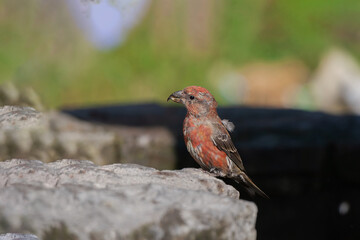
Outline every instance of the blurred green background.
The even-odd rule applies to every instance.
[[[14,0],[3,0],[0,4],[0,82],[12,81],[19,86],[31,86],[40,95],[46,106],[52,108],[101,104],[139,102],[155,102],[164,103],[170,93],[190,85],[200,85],[207,88],[216,96],[220,104],[233,104],[224,95],[219,93],[219,85],[212,80],[212,73],[223,66],[229,66],[237,70],[248,63],[260,61],[280,61],[284,59],[295,59],[305,66],[311,72],[317,67],[322,56],[330,47],[337,46],[345,49],[358,59],[360,56],[360,0],[305,0],[299,1],[277,0],[229,0],[225,1],[207,0],[190,1],[180,0],[167,1],[163,0],[151,1],[143,17],[130,31],[124,42],[114,48],[106,50],[99,50],[88,40],[75,22],[66,1]]]

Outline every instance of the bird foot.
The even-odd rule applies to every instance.
[[[216,168],[212,168],[208,171],[214,176],[217,177],[223,177],[226,175],[222,173],[221,170],[220,170]]]
[[[201,169],[202,172],[213,177],[218,177],[218,174],[213,171],[211,170],[213,169],[207,170]]]

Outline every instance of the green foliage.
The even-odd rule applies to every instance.
[[[189,42],[189,31],[193,25],[200,24],[200,30],[196,28],[196,32],[204,29],[196,18],[193,23],[187,25],[190,1],[173,0],[174,10],[165,17],[159,19],[158,6],[162,1],[154,1],[143,21],[133,30],[123,45],[111,51],[101,52],[91,47],[74,24],[66,8],[59,2],[51,1],[53,5],[41,4],[36,0],[20,1],[5,0],[0,7],[0,11],[5,14],[0,19],[0,83],[11,79],[21,85],[31,85],[41,96],[49,108],[67,105],[101,104],[124,102],[154,101],[164,103],[169,94],[188,85],[202,85],[217,95],[217,88],[208,81],[210,70],[219,63],[224,63],[237,66],[256,60],[276,60],[288,57],[298,58],[310,67],[315,69],[322,54],[333,45],[347,48],[356,56],[360,56],[359,34],[360,22],[360,0],[320,0],[316,1],[306,0],[298,1],[276,0],[243,0],[207,1],[212,4],[210,22],[203,26],[210,26],[204,43],[192,46]],[[49,10],[57,8],[57,14]],[[220,99],[220,103],[226,103],[224,99]]]

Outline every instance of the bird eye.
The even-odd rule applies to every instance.
[[[193,100],[195,97],[192,95],[190,95],[190,99]]]

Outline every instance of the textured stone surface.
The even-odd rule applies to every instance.
[[[117,164],[101,166],[97,166],[88,161],[63,160],[52,163],[45,164],[39,161],[13,160],[0,163],[0,228],[6,231],[15,230],[28,231],[42,237],[61,232],[71,239],[192,239],[256,239],[255,225],[257,209],[255,204],[238,199],[239,194],[234,188],[198,169],[186,169],[174,171],[159,171],[155,169],[132,164]]]
[[[311,90],[318,109],[334,113],[339,113],[350,112],[360,114],[360,100],[359,96],[360,90],[360,67],[355,59],[351,55],[351,54],[343,50],[337,49],[331,49],[323,58],[311,82]]]
[[[19,128],[24,128],[37,126],[40,124],[41,118],[41,113],[32,108],[28,107],[27,107],[5,106],[4,107],[0,107],[0,128],[4,130],[6,129]]]
[[[40,111],[44,109],[44,107],[39,97],[35,91],[30,87],[20,88],[16,86],[11,82],[6,82],[0,85],[0,106],[3,105],[12,105],[23,106],[32,107]]]
[[[29,234],[24,234],[12,233],[8,233],[6,234],[1,234],[0,236],[0,240],[39,240],[35,235]]]
[[[166,128],[158,127],[137,127],[111,126],[103,125],[81,121],[65,114],[55,112],[41,113],[32,108],[26,107],[5,106],[0,108],[0,160],[15,158],[37,159],[48,162],[63,158],[70,158],[91,160],[98,164],[107,164],[116,162],[133,163],[156,167],[160,169],[173,169],[175,164],[175,156],[173,150],[174,141],[173,137]]]

